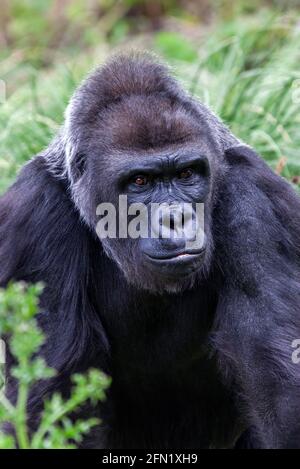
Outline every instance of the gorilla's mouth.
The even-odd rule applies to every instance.
[[[203,263],[203,259],[205,254],[205,249],[197,251],[187,251],[176,253],[160,255],[161,256],[153,256],[145,253],[145,256],[148,262],[149,267],[159,275],[171,277],[179,277],[186,276],[190,275],[200,268]]]
[[[149,254],[145,253],[146,255],[150,260],[159,262],[172,261],[176,262],[187,261],[191,260],[194,258],[198,258],[203,256],[205,252],[205,248],[201,250],[197,250],[180,252],[173,254],[175,253],[170,253],[157,256],[153,256]]]

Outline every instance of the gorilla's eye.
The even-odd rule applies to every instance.
[[[178,174],[179,179],[186,179],[190,178],[193,174],[193,170],[191,168],[187,168],[183,170],[179,173],[179,176]]]
[[[133,178],[133,183],[139,186],[143,186],[147,184],[148,182],[148,178],[144,175],[138,175]]]

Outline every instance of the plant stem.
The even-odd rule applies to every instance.
[[[20,449],[29,449],[30,445],[27,430],[27,406],[28,386],[24,383],[19,383],[18,399],[16,409],[16,418],[15,427],[18,444]]]

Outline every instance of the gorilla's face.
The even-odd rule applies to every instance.
[[[95,215],[92,222],[106,252],[112,260],[116,262],[130,283],[152,291],[179,291],[192,286],[198,274],[208,268],[212,248],[210,219],[213,170],[213,161],[219,148],[210,142],[210,133],[205,124],[198,125],[196,119],[175,104],[161,98],[133,97],[124,101],[102,115],[101,124],[96,127],[90,145],[87,174],[89,178],[84,185],[88,191],[88,204]],[[96,143],[102,141],[102,148]]]

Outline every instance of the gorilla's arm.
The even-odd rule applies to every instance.
[[[282,179],[273,173],[261,159],[250,148],[239,146],[227,152],[228,172],[218,199],[215,228],[217,261],[225,276],[217,311],[215,341],[220,357],[221,366],[225,374],[235,380],[241,392],[241,409],[246,408],[246,413],[249,417],[249,425],[255,426],[263,447],[300,447],[300,367],[292,362],[292,342],[300,336],[300,201],[290,186]]]

